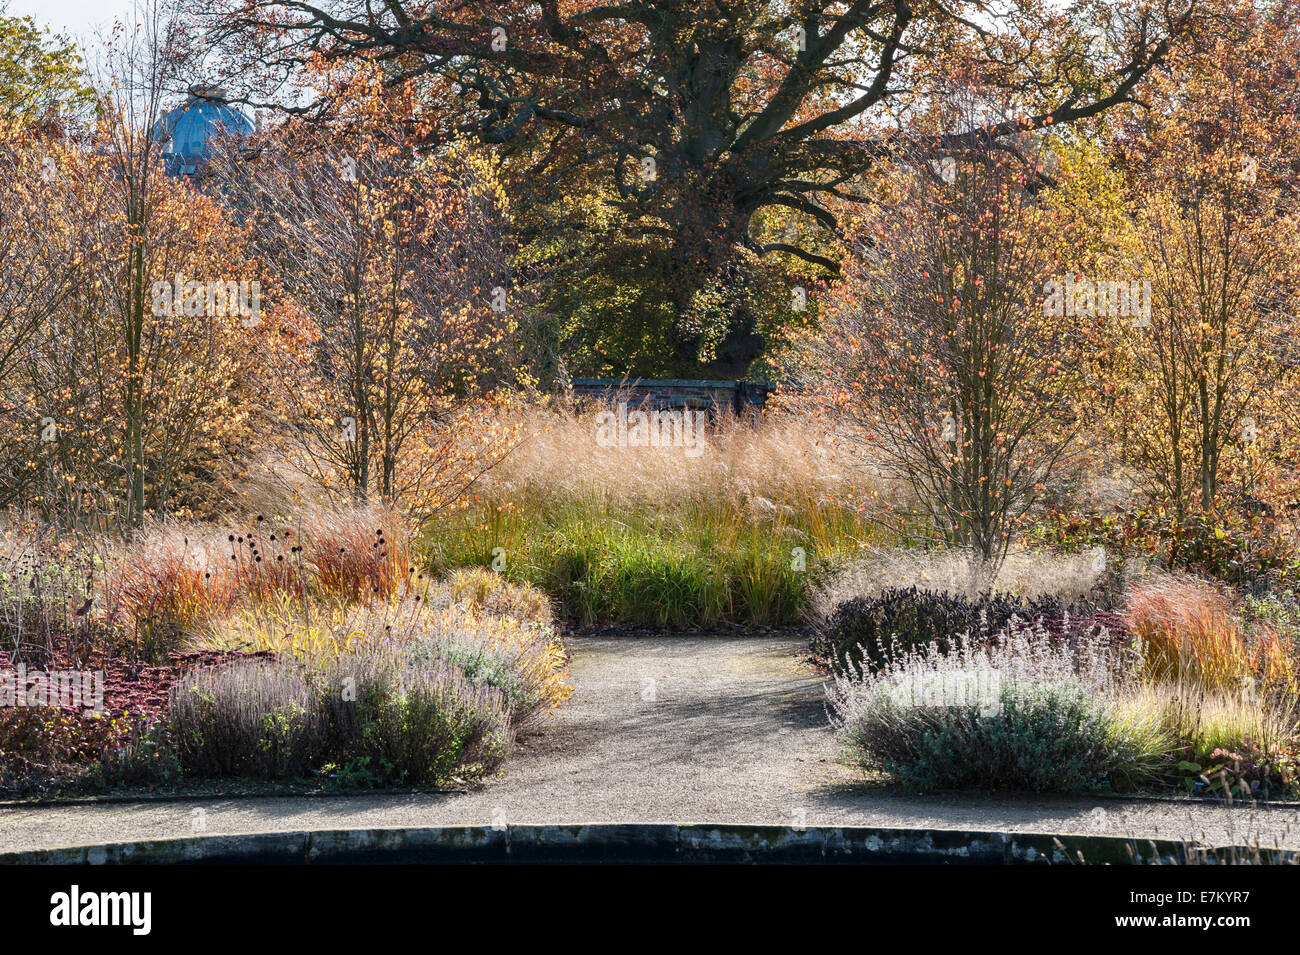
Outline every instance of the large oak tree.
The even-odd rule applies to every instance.
[[[1128,0],[1122,3],[1082,2],[1065,10],[1041,0],[854,0],[842,3],[711,0],[516,2],[449,0],[226,0],[213,22],[243,76],[280,85],[315,57],[376,59],[387,65],[391,84],[426,84],[433,109],[423,133],[430,139],[468,135],[499,148],[513,169],[518,190],[542,204],[573,195],[575,183],[612,211],[605,234],[589,235],[586,244],[558,243],[556,255],[578,264],[608,257],[659,281],[681,325],[671,337],[679,358],[700,358],[739,334],[743,352],[762,348],[749,315],[724,290],[751,280],[758,260],[774,255],[821,276],[839,271],[837,202],[872,200],[861,192],[863,177],[881,162],[922,147],[937,155],[1001,139],[1011,133],[1080,120],[1134,99],[1141,82],[1198,15],[1197,0]],[[942,92],[946,77],[958,68],[978,75],[982,86],[1002,88],[1018,111],[1012,118],[934,135],[926,143],[907,141],[907,112]],[[302,112],[327,109],[329,100],[295,88],[290,108]],[[538,215],[528,228],[567,230],[564,215]]]

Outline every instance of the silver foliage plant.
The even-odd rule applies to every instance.
[[[946,655],[935,645],[896,653],[878,673],[848,670],[827,687],[829,715],[854,759],[868,768],[884,772],[912,788],[1005,788],[1073,790],[1134,787],[1161,770],[1168,750],[1164,729],[1151,717],[1137,715],[1123,703],[1143,660],[1140,646],[1118,647],[1104,630],[1070,642],[1055,639],[1042,625],[1015,623],[991,640],[962,633]]]

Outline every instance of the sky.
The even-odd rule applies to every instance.
[[[37,23],[84,43],[92,41],[97,31],[108,26],[116,19],[127,19],[133,10],[135,0],[8,0],[6,14],[12,16],[31,16]],[[0,0],[0,8],[6,7],[6,0]]]

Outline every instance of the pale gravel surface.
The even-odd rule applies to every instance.
[[[985,795],[907,796],[864,786],[837,760],[835,739],[826,722],[821,679],[798,660],[803,645],[794,638],[763,636],[745,638],[671,635],[573,638],[575,696],[507,763],[504,774],[470,793],[243,798],[12,808],[0,808],[0,851],[190,836],[200,808],[208,835],[286,830],[508,823],[679,822],[895,826],[1188,838],[1214,843],[1259,840],[1261,844],[1300,847],[1300,810],[1092,798]]]

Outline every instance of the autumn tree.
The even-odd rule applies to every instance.
[[[503,156],[524,228],[558,274],[606,272],[645,279],[630,329],[673,349],[663,362],[676,368],[729,354],[728,367],[743,367],[763,349],[754,311],[772,298],[754,295],[762,258],[800,262],[812,277],[833,275],[839,266],[837,199],[867,199],[854,189],[865,172],[906,152],[942,154],[966,139],[998,140],[1014,132],[1082,120],[1134,98],[1140,83],[1199,12],[1195,0],[1141,0],[1119,4],[1080,3],[1063,12],[1054,3],[1018,0],[994,11],[984,2],[943,3],[866,0],[833,3],[700,0],[679,3],[390,0],[386,3],[225,0],[209,19],[240,75],[264,90],[282,91],[310,57],[381,62],[392,86],[413,86],[426,104],[430,139],[472,136]],[[1009,119],[922,141],[907,141],[901,110],[940,92],[945,59],[955,53],[976,63],[986,85],[997,85],[1012,109]],[[324,116],[332,103],[297,83],[288,109]],[[774,210],[797,219],[797,230],[769,220]],[[581,195],[591,200],[577,208],[566,198]]]
[[[6,288],[18,288],[18,280],[39,282],[31,296],[8,296],[28,333],[11,355],[3,424],[17,458],[4,487],[7,502],[37,507],[53,518],[99,517],[133,526],[149,516],[197,507],[247,431],[256,360],[270,349],[271,311],[262,311],[255,264],[245,255],[244,236],[220,204],[185,181],[166,177],[155,132],[174,68],[169,59],[182,51],[162,12],[118,33],[99,79],[100,110],[95,123],[42,155],[26,156],[17,168],[21,175],[4,199],[16,224],[7,260],[27,273],[5,276]]]
[[[155,133],[161,119],[165,94],[177,83],[184,64],[185,36],[172,8],[155,2],[146,8],[134,26],[119,24],[96,84],[100,121],[98,139],[110,165],[110,186],[121,223],[121,257],[113,249],[100,267],[113,271],[109,305],[117,322],[124,363],[122,410],[127,522],[138,523],[145,516],[147,475],[145,440],[147,409],[147,383],[151,328],[151,284],[163,276],[149,267],[157,245],[152,213],[163,174],[160,158],[162,145]]]
[[[22,447],[37,468],[34,503],[56,516],[102,515],[131,525],[145,516],[197,510],[212,503],[211,488],[235,456],[250,424],[250,397],[260,391],[254,375],[269,345],[261,340],[273,321],[250,288],[243,315],[239,295],[225,295],[230,283],[256,274],[243,253],[242,234],[229,223],[224,209],[183,182],[161,178],[151,193],[147,297],[137,345],[123,333],[133,266],[117,182],[105,158],[84,152],[70,158],[56,223],[45,208],[47,242],[54,226],[68,229],[65,240],[80,248],[72,291],[43,322],[15,377],[26,396]]]
[[[414,149],[403,123],[408,106],[401,95],[386,96],[372,74],[363,70],[343,83],[347,105],[329,128],[291,123],[275,131],[250,152],[238,149],[217,164],[223,191],[250,221],[257,249],[273,272],[295,315],[303,349],[290,363],[271,366],[283,404],[276,424],[298,449],[298,459],[323,486],[341,487],[354,496],[428,507],[455,496],[482,468],[482,459],[466,452],[457,427],[469,404],[499,383],[512,366],[507,338],[520,312],[509,281],[509,250],[503,232],[504,199],[489,167],[457,147],[430,152]]]
[[[66,175],[68,113],[86,104],[89,94],[81,61],[72,44],[41,29],[29,18],[7,17],[0,3],[0,331],[0,417],[12,421],[28,411],[29,397],[18,373],[48,317],[61,309],[73,290],[78,252],[65,239],[69,232],[60,217],[59,189],[61,176]],[[10,441],[0,451],[0,467],[15,478],[8,483],[11,494],[30,472],[29,449],[20,441]]]
[[[911,486],[915,502],[939,538],[974,553],[980,573],[995,574],[1023,516],[1067,450],[1078,423],[1066,376],[1075,350],[1069,317],[1055,303],[1057,268],[1049,221],[1035,195],[1042,168],[1034,139],[1027,134],[1011,139],[1015,151],[981,147],[932,163],[922,157],[881,186],[891,193],[859,226],[858,252],[828,306],[827,332],[817,347],[810,385],[821,390],[832,408],[869,431],[871,448],[888,469]],[[961,129],[998,110],[985,92],[968,87],[953,90],[927,124],[932,129]]]
[[[40,27],[29,17],[6,16],[0,6],[0,122],[13,128],[44,127],[46,132],[56,132],[62,124],[64,115],[83,110],[91,105],[93,98],[80,54],[71,42]]]
[[[1113,267],[1143,276],[1152,288],[1150,319],[1128,329],[1123,345],[1128,364],[1121,404],[1125,450],[1160,498],[1170,501],[1180,517],[1191,504],[1212,511],[1219,501],[1227,454],[1283,428],[1300,354],[1294,342],[1300,259],[1296,252],[1298,214],[1295,154],[1300,142],[1300,89],[1297,85],[1297,26],[1284,17],[1261,14],[1244,2],[1226,9],[1218,31],[1175,53],[1151,87],[1151,109],[1135,115],[1121,126],[1122,168],[1130,184],[1131,228],[1121,242]]]
[[[0,180],[6,185],[0,192],[0,382],[5,383],[0,411],[11,414],[25,399],[16,386],[17,373],[44,321],[61,308],[72,292],[76,251],[61,239],[66,233],[59,218],[58,188],[60,176],[67,173],[66,148],[62,143],[29,132],[0,134]]]

